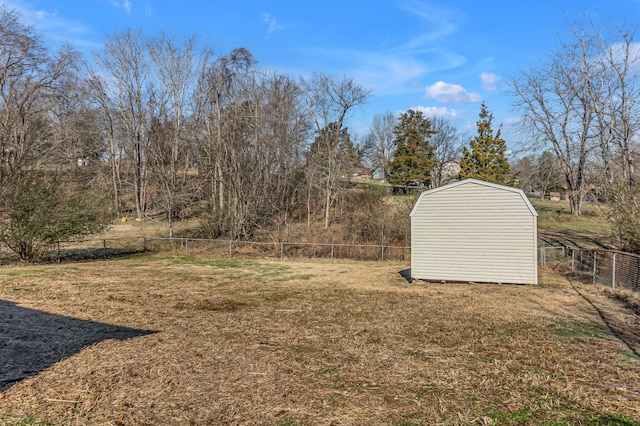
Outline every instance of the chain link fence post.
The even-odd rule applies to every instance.
[[[615,281],[616,283],[616,254],[617,253],[613,252],[612,257],[612,288],[615,288],[616,286]]]
[[[575,271],[575,249],[571,249],[571,270],[572,272]]]

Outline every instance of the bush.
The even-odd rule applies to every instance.
[[[17,174],[3,191],[0,203],[0,239],[23,260],[30,260],[39,258],[56,244],[61,241],[80,238],[104,231],[108,225],[111,217],[108,198],[88,189],[80,187],[62,174],[56,172],[38,171],[27,171]]]
[[[360,189],[351,191],[347,199],[347,206],[344,220],[345,230],[351,243],[356,244],[407,245],[410,239],[410,222],[409,213],[417,197],[412,196],[394,197],[388,196],[388,188],[381,186],[370,185]]]
[[[615,232],[621,249],[633,253],[640,253],[640,194],[638,190],[632,192],[628,189],[619,187],[612,190],[612,194],[609,212],[609,217],[614,226]]]

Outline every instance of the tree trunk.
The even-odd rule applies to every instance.
[[[142,156],[140,146],[140,142],[139,140],[135,142],[134,154],[135,160],[134,169],[134,192],[136,212],[136,220],[143,220],[142,201],[142,190],[141,186],[142,178],[141,173],[142,175]]]

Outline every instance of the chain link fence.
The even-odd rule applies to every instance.
[[[539,248],[539,262],[541,267],[560,264],[564,265],[574,273],[578,274],[584,279],[594,283],[614,288],[628,289],[634,291],[640,291],[640,256],[635,254],[611,250],[593,250],[543,246]]]
[[[260,242],[210,239],[144,237],[111,239],[87,240],[58,243],[55,248],[42,257],[42,261],[80,260],[115,257],[143,252],[173,252],[189,255],[202,255],[233,258],[325,258],[381,261],[390,260],[410,260],[411,247],[405,246],[303,242]],[[18,261],[18,257],[6,247],[0,247],[0,265]]]
[[[410,261],[411,248],[407,246],[373,245],[311,242],[261,242],[209,239],[146,237],[142,236],[133,238],[98,239],[58,243],[55,248],[43,256],[43,261],[81,260],[109,258],[145,252],[171,252],[189,255],[202,255],[232,258],[319,258],[379,261]],[[610,250],[597,250],[575,249],[562,246],[540,246],[538,256],[541,267],[561,264],[584,279],[610,287],[640,291],[640,255]],[[5,246],[0,245],[0,265],[17,262],[19,258]]]

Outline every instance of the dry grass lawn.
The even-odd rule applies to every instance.
[[[287,260],[220,260],[168,255],[148,255],[108,261],[0,268],[0,331],[0,357],[5,365],[1,373],[0,424],[200,425],[433,425],[437,424],[640,425],[640,361],[634,353],[640,350],[639,318],[629,307],[628,297],[614,297],[600,288],[571,282],[545,271],[538,286],[408,283],[400,274],[406,263]]]

